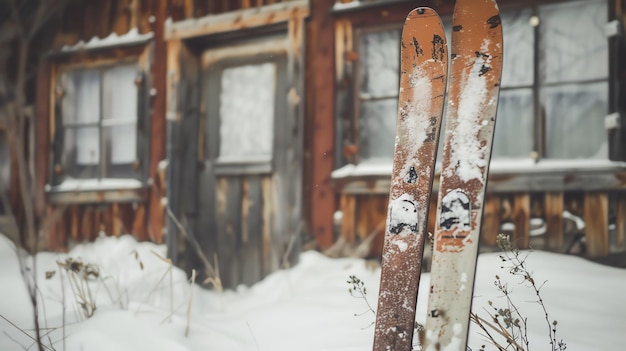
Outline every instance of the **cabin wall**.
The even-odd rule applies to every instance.
[[[179,230],[168,219],[164,205],[166,197],[173,208],[183,203],[177,210],[189,213],[189,227],[194,230],[204,226],[198,214],[191,213],[202,203],[189,197],[183,185],[203,182],[200,175],[171,173],[177,161],[190,166],[197,160],[200,168],[205,166],[201,153],[184,155],[184,160],[169,159],[169,168],[159,167],[160,162],[167,158],[167,146],[176,148],[176,132],[180,140],[186,138],[202,120],[177,128],[175,124],[180,107],[171,107],[179,93],[171,83],[170,75],[180,75],[179,67],[170,67],[168,62],[179,62],[181,55],[198,56],[197,48],[204,45],[194,39],[222,31],[247,35],[247,27],[280,20],[271,14],[251,22],[233,17],[235,22],[208,29],[200,24],[180,31],[177,39],[166,32],[165,23],[169,17],[172,23],[213,16],[235,14],[242,10],[261,11],[275,5],[294,1],[250,0],[203,1],[199,0],[106,0],[70,2],[61,19],[53,21],[43,37],[35,43],[40,47],[47,45],[53,52],[93,37],[104,38],[112,33],[123,35],[136,28],[139,34],[155,33],[150,45],[150,131],[149,154],[146,166],[149,180],[137,199],[116,200],[116,194],[61,203],[54,202],[45,190],[51,174],[50,149],[54,136],[54,125],[50,123],[54,108],[54,86],[55,60],[48,57],[32,59],[32,66],[37,67],[36,82],[29,91],[34,106],[35,124],[36,185],[48,202],[48,211],[61,219],[51,230],[48,248],[63,249],[72,241],[96,237],[102,231],[111,236],[128,229],[140,240],[166,241],[180,254],[188,251],[183,241],[178,248],[176,241],[165,235]],[[293,67],[303,74],[296,98],[304,103],[293,106],[293,115],[302,116],[299,132],[304,141],[301,147],[302,164],[289,166],[289,172],[303,179],[298,183],[289,184],[288,190],[296,194],[290,203],[302,205],[291,217],[300,217],[305,241],[311,241],[319,248],[329,248],[342,234],[335,232],[334,214],[338,208],[344,213],[342,221],[347,228],[347,239],[367,236],[376,231],[385,211],[385,185],[362,199],[348,190],[363,179],[334,179],[330,173],[347,163],[359,163],[357,136],[359,127],[353,118],[358,108],[354,101],[358,77],[354,76],[359,60],[357,33],[371,26],[401,25],[405,16],[416,5],[410,1],[362,1],[356,5],[347,0],[310,0],[309,17],[295,21],[285,18],[293,45],[303,45],[295,51],[304,55],[295,58]],[[520,222],[517,228],[523,228],[528,207],[540,203],[553,214],[570,207],[568,198],[588,198],[587,212],[606,207],[609,218],[607,223],[600,221],[599,226],[616,226],[616,243],[624,242],[624,219],[623,181],[604,183],[607,177],[624,177],[621,172],[611,172],[574,183],[580,185],[581,189],[545,189],[512,172],[495,177],[512,187],[502,187],[489,197],[486,226],[496,227],[508,218],[503,211],[511,206]],[[610,102],[611,112],[618,112],[618,122],[625,125],[624,100],[625,65],[621,64],[626,54],[623,35],[611,39],[610,58],[611,75],[619,77],[611,87]],[[608,131],[612,152],[611,159],[622,160],[626,127]],[[421,4],[437,9],[442,16],[451,15],[454,0],[431,0]],[[561,1],[534,1],[502,0],[499,6],[505,10]],[[610,17],[624,20],[624,0],[610,0]],[[256,194],[258,187],[245,180],[240,183],[241,193]],[[560,216],[544,215],[551,228],[560,228]],[[14,191],[12,197],[13,207],[20,208]],[[598,178],[605,186],[589,185]],[[11,187],[16,188],[17,176],[12,176]],[[606,244],[600,242],[598,251],[603,253]],[[552,246],[561,243],[558,233]],[[290,17],[289,13],[277,11],[278,15]],[[255,179],[250,182],[264,184],[263,179]],[[7,68],[12,60],[2,61]],[[18,222],[24,221],[17,210]],[[187,88],[193,91],[199,82]],[[243,207],[246,202],[243,195],[240,199]],[[207,240],[202,246],[214,245]],[[166,118],[166,113],[173,113],[172,118]],[[215,183],[202,185],[215,188]]]
[[[592,166],[596,160],[579,160],[571,167],[545,162],[537,167],[533,165],[546,155],[546,142],[538,142],[533,146],[537,152],[529,154],[535,160],[532,165],[523,160],[517,166],[513,159],[496,166],[492,161],[492,170],[488,184],[482,240],[485,245],[496,245],[496,234],[503,232],[511,234],[514,241],[521,247],[543,248],[557,251],[580,250],[578,246],[572,248],[572,240],[584,238],[587,256],[604,256],[612,252],[625,251],[623,223],[626,217],[622,203],[626,190],[624,181],[623,134],[626,128],[606,128],[608,151],[606,159],[596,167]],[[334,21],[335,115],[335,140],[325,145],[333,145],[335,162],[331,179],[332,188],[338,199],[336,247],[348,243],[351,248],[343,251],[350,252],[360,247],[358,255],[364,255],[363,245],[369,248],[368,257],[380,257],[387,206],[391,165],[378,165],[368,171],[358,166],[363,160],[360,140],[363,127],[359,102],[363,82],[358,71],[364,63],[359,46],[360,37],[375,30],[400,29],[406,15],[415,5],[408,2],[398,2],[383,4],[379,2],[359,3],[347,0],[340,2],[329,10]],[[625,69],[620,58],[624,53],[625,40],[622,33],[607,39],[609,43],[609,78],[608,91],[608,114],[617,112],[618,123],[623,125],[624,111],[622,95],[625,77],[621,72]],[[498,1],[501,11],[514,11],[534,6],[561,3],[565,1],[514,1]],[[455,2],[439,0],[419,4],[434,8],[446,22],[451,16]],[[617,19],[624,23],[624,1],[608,1],[608,20]],[[533,132],[538,140],[545,135],[545,114],[536,118]],[[436,192],[433,197],[429,218],[429,232],[434,230],[436,207]],[[577,229],[568,213],[574,214],[586,223],[585,229]],[[537,94],[538,105],[545,98]],[[354,171],[342,166],[355,165]],[[545,235],[537,235],[541,230],[545,230]]]

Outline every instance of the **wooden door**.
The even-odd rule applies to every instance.
[[[197,235],[206,235],[206,244],[209,257],[217,255],[223,287],[233,287],[239,284],[253,284],[269,273],[292,261],[298,251],[301,210],[301,132],[298,127],[298,117],[288,103],[288,93],[291,87],[289,72],[289,55],[277,49],[271,40],[208,49],[202,55],[203,76],[200,127],[202,136],[199,141],[200,160]]]

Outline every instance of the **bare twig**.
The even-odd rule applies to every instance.
[[[53,349],[47,346],[40,342],[39,341],[24,330],[18,326],[2,315],[0,313],[0,318],[4,319],[4,320],[23,334],[27,336],[30,339],[37,343],[42,347],[48,350],[53,351],[55,351]]]
[[[208,281],[212,282],[214,287],[217,291],[221,292],[223,289],[219,272],[211,263],[206,256],[201,247],[193,235],[190,235],[186,228],[180,223],[174,214],[169,206],[166,206],[166,211],[168,215],[172,220],[175,224],[181,233],[193,246],[196,252],[202,261],[205,267],[206,273],[208,277],[204,282]]]
[[[189,329],[191,314],[191,310],[193,298],[193,290],[195,282],[196,276],[196,271],[194,268],[192,271],[191,283],[189,297],[189,301],[186,315],[187,317],[187,321],[185,331],[185,337],[188,337],[189,333]]]

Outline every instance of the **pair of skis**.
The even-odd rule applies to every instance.
[[[432,186],[443,107],[446,100],[446,81],[449,75],[445,136],[434,240],[428,312],[424,350],[454,350],[465,351],[482,214],[497,107],[502,64],[502,32],[498,7],[494,0],[457,0],[454,11],[450,71],[448,75],[448,53],[445,33],[439,17],[434,10],[424,7],[413,10],[408,16],[404,25],[401,44],[401,71],[395,152],[382,261],[382,268],[373,351],[412,350],[416,304]]]

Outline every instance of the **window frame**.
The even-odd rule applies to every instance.
[[[203,133],[208,137],[208,145],[203,146],[203,157],[213,160],[215,174],[219,176],[236,175],[269,174],[276,170],[277,152],[282,146],[284,128],[279,121],[285,121],[289,114],[287,110],[287,94],[282,93],[287,91],[289,57],[287,49],[289,43],[283,35],[270,35],[258,41],[235,43],[225,43],[217,47],[207,47],[202,54],[203,68],[203,73],[207,88],[202,93],[202,118],[206,121]],[[220,109],[221,80],[223,71],[229,68],[264,63],[275,63],[275,73],[274,114],[272,120],[272,149],[269,159],[252,157],[248,158],[220,158],[221,141],[219,108]]]
[[[359,57],[354,66],[352,74],[354,82],[352,94],[352,100],[354,115],[350,132],[352,136],[352,141],[357,147],[359,151],[356,158],[357,163],[365,162],[380,163],[386,163],[387,160],[383,158],[364,158],[362,152],[363,143],[361,130],[364,128],[362,121],[363,117],[361,113],[364,101],[373,101],[388,100],[394,98],[398,101],[399,95],[399,89],[396,89],[394,95],[389,95],[367,99],[362,96],[361,88],[363,75],[361,71],[364,65],[360,57],[361,49],[361,40],[363,36],[372,33],[378,33],[387,31],[398,30],[400,34],[399,38],[401,38],[403,23],[389,23],[380,25],[368,27],[360,27],[355,29],[355,51]],[[398,51],[398,69],[400,69],[400,55]],[[388,161],[393,162],[393,147],[391,157]],[[396,113],[392,116],[395,120],[397,113],[397,104],[396,102]],[[400,72],[398,75],[398,88],[400,81]]]
[[[49,119],[51,147],[47,156],[49,164],[45,190],[47,200],[52,203],[73,203],[134,202],[147,200],[149,185],[149,177],[151,96],[156,92],[151,88],[151,63],[153,59],[153,51],[152,33],[136,37],[135,41],[120,40],[120,45],[85,47],[81,41],[74,47],[49,54],[47,58],[50,63],[50,104]],[[137,80],[136,162],[130,167],[136,167],[138,176],[133,178],[106,178],[100,170],[97,178],[63,179],[62,156],[64,154],[63,135],[65,128],[62,121],[62,104],[63,92],[61,85],[62,73],[77,69],[93,69],[102,70],[131,63],[137,67]],[[98,120],[98,134],[102,136],[102,106]],[[104,151],[100,149],[100,157],[98,168],[108,160],[102,158]],[[98,140],[102,148],[103,139]]]

